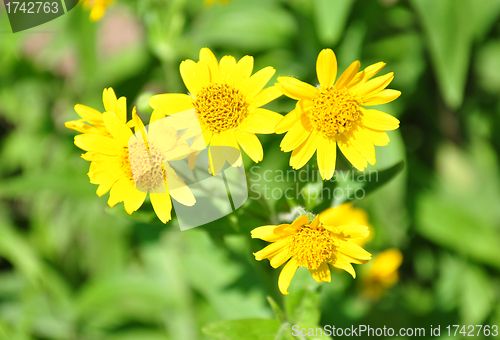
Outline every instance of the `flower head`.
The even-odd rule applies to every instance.
[[[401,265],[403,260],[403,254],[397,249],[388,249],[378,254],[374,257],[363,278],[363,290],[365,294],[374,299],[378,298],[383,294],[385,290],[395,285],[399,278],[398,269]]]
[[[112,101],[115,92],[108,88],[104,93],[106,111],[102,114],[98,111],[77,105],[78,111],[92,114],[89,124],[82,122],[68,122],[69,127],[85,133],[75,136],[75,145],[88,152],[81,157],[91,162],[89,173],[91,183],[98,184],[97,195],[101,196],[110,191],[108,203],[111,208],[119,202],[124,202],[125,211],[130,214],[140,208],[149,192],[152,205],[159,219],[165,223],[171,219],[171,196],[179,202],[187,206],[192,206],[196,200],[189,189],[169,165],[168,161],[185,158],[191,151],[189,145],[177,134],[177,130],[172,126],[166,124],[164,120],[158,122],[151,120],[147,131],[134,109],[132,122],[128,124],[135,126],[135,135],[126,123],[126,109],[122,112],[123,106],[117,104],[119,100]],[[90,119],[86,117],[81,119]]]
[[[372,65],[359,72],[360,65],[359,61],[354,61],[336,81],[337,69],[337,60],[332,50],[324,49],[319,54],[316,66],[318,79],[320,84],[318,88],[291,77],[278,77],[278,86],[286,96],[298,100],[296,108],[285,116],[276,126],[276,133],[287,132],[280,145],[283,152],[293,151],[289,163],[296,170],[305,165],[317,150],[317,161],[322,178],[327,180],[332,177],[335,169],[337,146],[356,169],[363,171],[368,163],[372,164],[376,162],[374,145],[387,145],[389,140],[385,131],[399,128],[399,122],[396,118],[378,110],[364,108],[368,106],[383,104],[395,100],[401,93],[395,90],[385,89],[394,77],[392,72],[374,79],[370,79],[381,70],[385,63],[380,62]]]
[[[282,294],[288,295],[288,288],[292,278],[299,267],[304,267],[308,269],[314,279],[318,282],[331,282],[331,275],[329,265],[347,271],[355,278],[356,274],[351,263],[360,264],[365,263],[371,259],[371,254],[356,244],[356,241],[367,237],[369,233],[367,226],[355,225],[333,225],[324,223],[320,213],[311,223],[307,216],[301,216],[290,224],[273,225],[259,227],[251,231],[252,238],[258,238],[272,243],[254,254],[256,260],[269,259],[272,267],[277,268],[286,262],[279,276],[278,285]]]
[[[83,4],[85,8],[91,8],[90,19],[93,21],[97,21],[101,19],[104,15],[108,6],[115,0],[85,0]]]
[[[202,135],[198,137],[203,139],[205,146],[209,146],[211,172],[215,175],[221,170],[226,160],[233,166],[241,166],[240,146],[255,163],[263,160],[263,148],[256,134],[267,134],[274,133],[274,128],[277,122],[283,117],[277,113],[260,107],[281,96],[280,90],[274,86],[263,89],[276,71],[271,67],[267,67],[252,75],[253,67],[253,57],[245,56],[237,62],[233,56],[224,56],[219,63],[213,53],[207,47],[200,50],[199,61],[187,60],[183,61],[180,66],[181,75],[190,95],[182,94],[164,94],[153,96],[149,101],[154,110],[153,115],[158,118],[194,108],[196,112],[201,129]]]

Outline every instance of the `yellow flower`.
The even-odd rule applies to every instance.
[[[385,290],[393,286],[399,279],[398,270],[402,263],[403,257],[402,253],[397,249],[388,249],[378,254],[374,257],[363,278],[363,289],[365,294],[373,298],[377,298],[381,296]]]
[[[233,166],[241,166],[241,155],[239,145],[254,162],[260,162],[263,158],[263,148],[255,133],[266,134],[274,133],[274,127],[283,117],[279,114],[260,107],[282,95],[279,89],[274,86],[263,88],[276,72],[273,67],[267,67],[252,75],[254,58],[250,56],[243,57],[237,62],[233,56],[224,56],[219,63],[213,53],[207,47],[200,50],[199,61],[187,60],[183,61],[180,66],[181,75],[190,95],[182,94],[164,94],[153,96],[149,101],[154,110],[153,115],[158,119],[168,115],[195,108],[197,114],[205,145],[209,147],[210,165],[212,174],[218,174],[226,160]]]
[[[86,9],[91,8],[90,18],[92,21],[96,21],[100,20],[105,13],[107,8],[114,0],[85,0],[84,4],[83,4]]]
[[[88,119],[99,127],[89,125],[90,132],[75,136],[75,145],[88,152],[81,157],[91,162],[89,173],[91,183],[98,184],[97,195],[101,196],[110,191],[108,203],[111,208],[119,202],[124,202],[125,211],[130,214],[139,209],[143,203],[148,192],[155,212],[161,221],[165,223],[171,219],[171,213],[172,205],[170,197],[187,206],[194,205],[195,199],[190,190],[169,165],[167,161],[185,158],[192,151],[186,141],[180,138],[175,128],[165,120],[157,121],[151,120],[147,131],[133,108],[133,124],[135,128],[135,135],[126,123],[126,108],[116,104],[125,102],[125,100],[116,100],[114,93],[111,89],[104,92],[106,112],[102,114],[98,111],[88,108],[84,109],[78,105],[80,113],[92,114],[84,119]],[[114,108],[119,111],[110,111]]]
[[[322,178],[328,180],[334,175],[337,146],[356,169],[363,171],[367,165],[367,160],[372,166],[376,162],[374,145],[380,146],[388,144],[389,139],[385,131],[397,129],[400,123],[396,118],[380,111],[362,107],[388,103],[399,97],[401,93],[395,90],[385,89],[394,77],[392,72],[370,80],[386,63],[380,62],[372,65],[359,72],[360,65],[359,61],[353,62],[335,83],[337,68],[337,60],[332,50],[324,49],[319,54],[316,66],[317,75],[320,84],[318,88],[291,77],[278,77],[278,85],[285,95],[298,101],[295,109],[286,115],[276,126],[276,133],[287,132],[280,145],[283,152],[293,151],[289,163],[296,170],[305,165],[317,150],[317,161]]]
[[[286,262],[279,276],[278,286],[282,294],[288,295],[288,288],[296,270],[300,267],[308,268],[313,278],[318,282],[331,282],[331,276],[329,265],[347,271],[355,278],[356,274],[351,263],[362,264],[371,259],[371,254],[355,243],[354,241],[367,237],[369,233],[367,226],[353,225],[332,226],[324,223],[318,214],[310,224],[307,216],[298,217],[292,224],[282,224],[278,226],[271,225],[259,227],[251,231],[252,238],[258,238],[272,243],[254,254],[256,260],[269,259],[272,267],[277,268]]]

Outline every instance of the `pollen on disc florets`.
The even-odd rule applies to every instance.
[[[214,132],[222,132],[227,130],[236,128],[248,114],[248,105],[242,93],[237,89],[227,84],[213,83],[199,91],[193,104],[200,119]]]
[[[309,269],[317,269],[323,262],[327,262],[332,256],[335,250],[335,242],[329,231],[320,224],[315,228],[311,227],[311,225],[306,225],[290,236],[291,238],[290,246],[289,250],[293,257],[297,260],[300,265]]]
[[[331,88],[320,90],[319,96],[313,100],[313,107],[308,111],[308,115],[314,128],[326,137],[332,137],[338,134],[349,131],[360,116],[359,107],[355,100],[346,89],[336,89]]]
[[[154,192],[158,193],[165,192],[165,173],[162,164],[166,161],[166,157],[153,145],[149,144],[149,151],[146,147],[144,143],[135,142],[130,144],[128,150],[131,171],[137,190],[144,192]]]

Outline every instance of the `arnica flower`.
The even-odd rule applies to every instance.
[[[274,86],[263,89],[275,72],[274,68],[266,67],[252,75],[254,59],[250,56],[243,57],[237,62],[233,56],[223,56],[219,63],[210,49],[204,48],[200,50],[199,61],[187,60],[183,61],[180,66],[180,72],[183,80],[190,94],[164,94],[153,96],[149,101],[154,110],[153,115],[158,118],[195,108],[205,145],[209,147],[209,157],[211,164],[211,171],[214,176],[220,172],[226,160],[233,166],[241,166],[241,153],[239,147],[255,162],[263,160],[263,148],[256,134],[269,134],[274,133],[274,127],[283,117],[279,114],[260,107],[281,96],[281,92]]]
[[[367,237],[369,233],[367,226],[351,225],[335,226],[323,223],[321,213],[310,222],[308,216],[301,216],[290,224],[272,225],[259,227],[251,231],[252,238],[258,238],[272,243],[254,254],[256,260],[269,259],[272,267],[277,268],[286,262],[279,276],[278,286],[282,294],[288,295],[288,288],[297,268],[302,267],[308,268],[312,276],[317,282],[331,282],[331,275],[329,265],[347,271],[355,278],[356,274],[351,263],[362,264],[371,259],[371,255],[354,241]]]
[[[336,163],[336,150],[337,146],[356,169],[363,171],[369,163],[373,165],[376,161],[374,145],[381,146],[388,144],[389,138],[385,131],[397,129],[399,125],[398,119],[378,110],[363,107],[391,102],[400,96],[401,92],[386,88],[394,77],[392,72],[374,79],[370,79],[384,67],[386,63],[380,62],[372,65],[359,72],[360,65],[359,61],[353,62],[337,80],[337,60],[332,50],[324,49],[319,54],[316,66],[317,76],[320,84],[318,88],[291,77],[278,77],[278,85],[285,95],[298,101],[295,109],[286,115],[276,126],[276,133],[287,132],[280,145],[283,152],[293,151],[289,163],[295,170],[303,167],[317,150],[317,161],[322,178],[328,180],[333,176]]]
[[[165,223],[171,219],[171,213],[172,205],[170,197],[187,206],[195,205],[195,199],[190,190],[169,165],[168,161],[186,158],[192,150],[185,140],[180,139],[176,129],[162,121],[151,121],[147,131],[134,109],[133,115],[134,135],[131,129],[115,112],[106,111],[102,115],[97,111],[102,117],[95,116],[95,122],[102,122],[108,132],[104,133],[99,129],[91,130],[98,133],[84,133],[75,137],[75,145],[88,152],[81,157],[91,162],[89,173],[91,183],[98,184],[97,195],[102,196],[109,191],[110,195],[108,202],[110,208],[123,201],[126,212],[131,214],[142,206],[148,192],[155,212],[161,221]],[[126,119],[126,115],[121,118]]]
[[[93,21],[97,21],[101,19],[104,15],[108,6],[115,0],[85,0],[83,4],[84,8],[91,9],[90,18]]]
[[[363,290],[366,295],[374,299],[378,298],[389,288],[396,284],[399,278],[398,269],[401,265],[403,260],[403,254],[397,249],[388,249],[376,255],[371,262],[363,277]]]

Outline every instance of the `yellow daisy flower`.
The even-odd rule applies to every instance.
[[[205,145],[209,147],[209,156],[212,175],[218,174],[226,160],[233,166],[241,166],[240,146],[255,163],[263,160],[263,148],[256,134],[267,134],[274,133],[274,127],[283,117],[279,114],[260,107],[281,96],[280,90],[274,86],[263,89],[275,72],[274,68],[267,67],[252,75],[254,58],[250,56],[243,57],[237,62],[233,56],[224,56],[219,63],[209,48],[204,48],[200,50],[199,61],[187,60],[183,61],[180,66],[180,72],[183,80],[190,94],[164,94],[153,96],[150,100],[150,105],[154,110],[153,115],[158,119],[168,115],[195,108]]]
[[[172,205],[170,197],[187,206],[193,206],[196,200],[190,190],[169,165],[168,161],[186,158],[192,151],[186,141],[180,138],[175,128],[165,120],[157,121],[151,120],[147,131],[133,108],[133,119],[136,133],[134,134],[129,126],[115,113],[107,110],[104,114],[86,110],[95,114],[95,122],[100,123],[96,113],[99,113],[107,132],[95,128],[94,133],[84,133],[75,137],[75,145],[88,152],[81,157],[91,162],[89,174],[91,184],[98,184],[97,195],[101,196],[110,191],[108,203],[110,207],[124,201],[125,210],[130,214],[139,209],[143,203],[148,192],[155,212],[161,221],[165,223],[171,219],[171,213]],[[104,101],[107,109],[111,108],[112,103]]]
[[[399,278],[398,269],[401,265],[403,260],[403,254],[397,249],[388,249],[378,254],[374,257],[363,278],[363,290],[365,294],[372,298],[377,299],[383,294],[385,290],[396,284]]]
[[[337,62],[334,52],[327,48],[319,53],[316,66],[317,75],[320,84],[318,88],[291,77],[278,77],[278,85],[285,95],[298,101],[295,109],[286,115],[276,126],[276,133],[287,132],[280,145],[283,152],[293,151],[289,163],[296,170],[305,165],[317,150],[317,161],[322,178],[328,180],[334,175],[337,146],[356,169],[363,171],[369,162],[372,166],[376,162],[374,145],[380,146],[388,144],[389,138],[385,131],[397,129],[399,125],[398,119],[378,110],[364,108],[364,106],[372,106],[391,102],[400,96],[400,91],[385,89],[395,76],[391,73],[369,80],[381,70],[385,63],[381,62],[372,65],[359,72],[360,65],[359,61],[353,62],[335,83],[337,72]]]
[[[85,0],[83,6],[88,9],[91,8],[90,19],[93,21],[97,21],[101,19],[104,15],[106,11],[106,10],[114,0]]]
[[[254,254],[256,260],[269,259],[272,267],[277,268],[286,262],[279,276],[278,286],[282,294],[288,295],[288,288],[296,270],[300,267],[308,268],[313,278],[318,282],[331,282],[331,275],[329,265],[347,271],[355,278],[356,274],[351,263],[360,264],[365,263],[371,259],[371,254],[355,243],[356,240],[367,237],[369,233],[367,226],[353,225],[334,226],[323,223],[322,218],[319,214],[310,224],[307,216],[298,217],[292,224],[282,224],[278,226],[271,225],[259,227],[251,231],[252,238],[258,238],[272,243]]]
[[[77,113],[82,119],[65,122],[66,127],[82,133],[88,133],[110,135],[109,132],[104,123],[102,113],[88,106],[77,104],[74,108]],[[124,97],[117,98],[114,91],[111,87],[103,90],[103,101],[105,112],[109,112],[115,115],[122,123],[126,123],[127,115],[127,109],[126,98]],[[129,126],[131,126],[133,121],[129,121]]]

